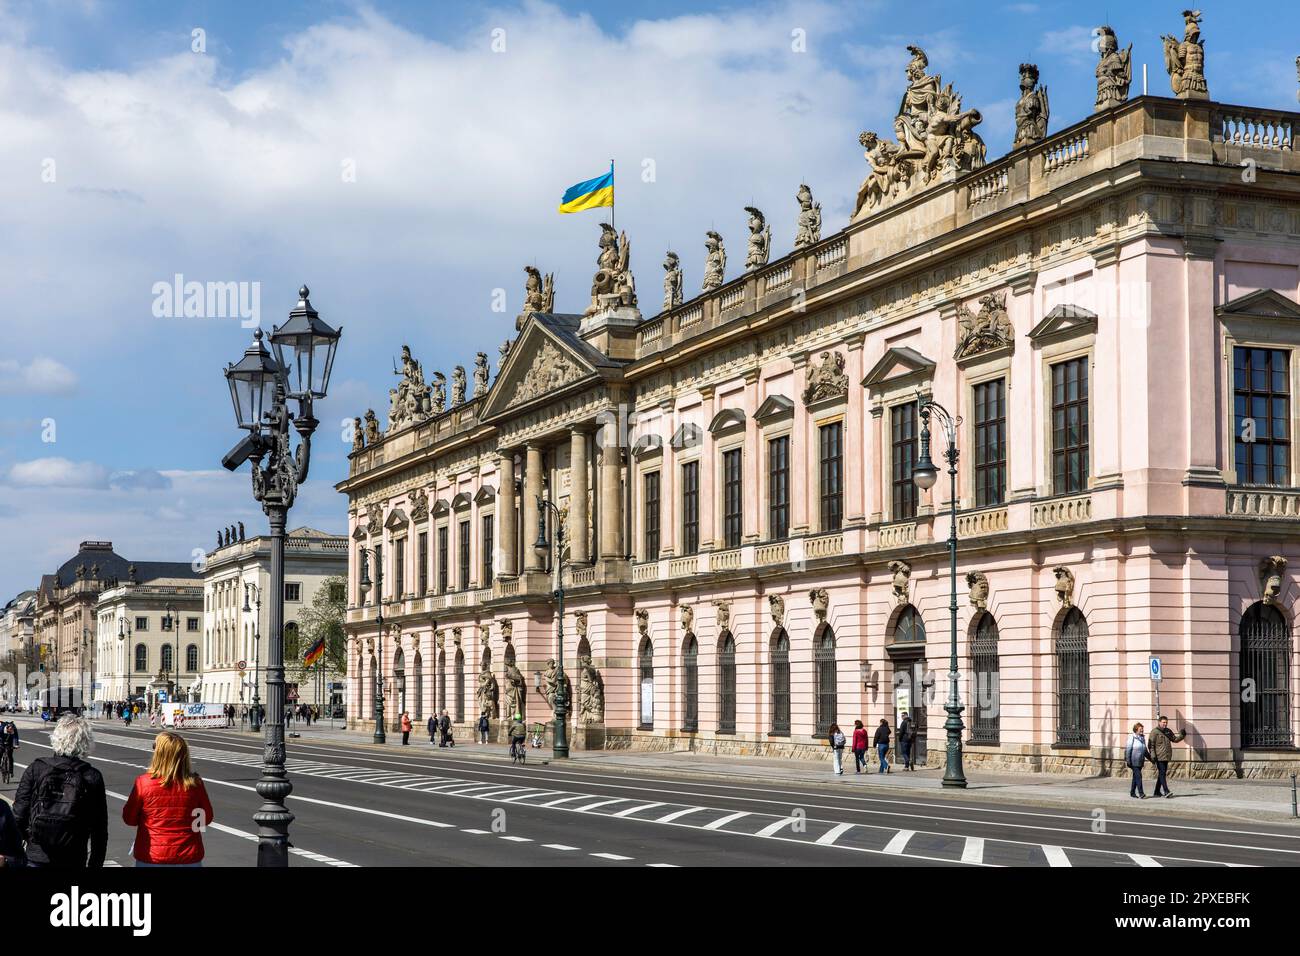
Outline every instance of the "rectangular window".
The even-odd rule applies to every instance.
[[[644,474],[644,535],[643,560],[649,561],[657,559],[660,551],[660,473],[656,471]]]
[[[1250,347],[1234,347],[1234,436],[1236,476],[1239,483],[1245,484],[1287,487],[1291,485],[1290,442],[1289,350]]]
[[[827,532],[839,530],[842,526],[843,504],[843,422],[835,422],[819,427],[819,438],[820,531]]]
[[[297,602],[301,600],[301,584],[296,582],[285,582],[284,587],[284,601]]]
[[[417,552],[418,556],[418,567],[417,578],[419,595],[428,594],[429,547],[428,531],[421,531],[418,536]]]
[[[333,583],[329,587],[329,598],[332,602],[341,603],[345,600],[346,592],[345,585]]]
[[[470,588],[470,523],[467,519],[458,523],[459,586],[462,591]]]
[[[487,514],[482,516],[481,555],[481,574],[479,587],[489,587],[493,580],[494,528],[494,514]]]
[[[395,580],[394,597],[400,600],[405,594],[405,560],[406,540],[402,539],[395,542],[394,558],[395,562],[394,576]]]
[[[726,451],[723,456],[724,524],[723,531],[725,548],[735,548],[741,545],[743,529],[743,472],[742,449],[737,448]]]
[[[976,508],[1002,504],[1005,500],[1006,476],[1006,428],[1005,379],[1001,378],[978,384],[974,388],[974,470]]]
[[[769,485],[768,489],[769,507],[769,517],[768,536],[770,540],[780,540],[788,538],[790,505],[789,458],[789,435],[771,439],[768,443]]]
[[[1052,393],[1052,444],[1053,494],[1081,493],[1087,488],[1089,443],[1088,432],[1088,358],[1084,356],[1053,365],[1051,369]]]
[[[699,462],[687,462],[681,466],[682,492],[682,555],[697,554],[699,546]]]
[[[195,617],[187,617],[186,622],[186,628],[187,632],[198,632],[200,625],[199,618]]]
[[[137,616],[135,619],[135,631],[148,631],[148,618],[143,616]]]
[[[384,574],[383,561],[383,545],[375,545],[374,552],[375,569],[373,578],[375,587],[376,602],[381,602],[385,599],[384,588],[387,576]]]
[[[917,488],[912,477],[914,466],[918,456],[918,432],[917,428],[918,406],[916,402],[912,402],[891,407],[891,520],[902,521],[915,518],[917,511]]]
[[[448,568],[449,556],[448,527],[444,525],[437,528],[438,540],[438,593],[446,593],[448,589]]]

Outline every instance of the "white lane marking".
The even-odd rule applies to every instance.
[[[748,811],[738,811],[713,821],[703,826],[703,829],[710,830],[718,830],[726,824],[743,817],[751,815]]]
[[[634,858],[626,856],[605,852],[590,853],[589,856],[615,861],[628,861]]]
[[[669,823],[689,814],[701,812],[709,808],[699,807],[690,807],[676,811],[657,818],[652,822],[664,824]]]
[[[792,817],[777,820],[777,821],[757,831],[753,836],[766,838],[772,836],[801,818]]]
[[[491,831],[479,829],[466,828],[462,828],[460,832],[471,834],[480,835],[488,834]]]
[[[1132,860],[1139,866],[1148,868],[1153,867],[1158,868],[1162,866],[1159,862],[1150,856],[1138,854],[1129,854]]]
[[[626,798],[614,798],[600,801],[571,809],[577,812],[586,812],[592,809],[621,802],[627,802]]]
[[[520,843],[533,842],[531,838],[509,835],[502,835],[500,838],[507,841]]]
[[[530,791],[520,795],[506,798],[500,802],[519,802],[537,797],[550,796],[560,793],[564,793],[567,791],[544,790],[542,791]]]
[[[1051,845],[1042,845],[1041,848],[1045,855],[1050,867],[1073,867],[1063,848]]]
[[[838,838],[849,830],[853,828],[854,824],[848,823],[840,823],[820,836],[815,842],[817,845],[834,845]]]
[[[657,802],[637,805],[616,812],[611,816],[622,818],[637,812],[664,806],[662,802]]]
[[[884,852],[889,854],[898,855],[903,854],[907,844],[915,834],[915,831],[909,830],[899,830],[884,848]]]
[[[665,863],[651,863],[646,865],[647,867],[658,868],[679,868],[677,864]]]
[[[967,837],[964,845],[962,857],[962,862],[969,863],[978,864],[983,862],[985,842],[983,838],[975,837]]]
[[[561,804],[583,799],[589,799],[591,794],[581,794],[551,801],[537,806],[542,807],[553,807]]]
[[[562,844],[553,843],[551,844],[542,844],[544,848],[552,849],[560,851],[575,851],[580,849],[576,847]]]

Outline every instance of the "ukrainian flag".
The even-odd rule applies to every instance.
[[[315,664],[323,655],[325,647],[325,642],[323,636],[307,651],[304,660],[304,666],[309,667]]]
[[[569,188],[564,194],[558,209],[559,213],[571,213],[594,208],[614,205],[614,171],[612,162],[609,172],[599,177],[579,183]]]

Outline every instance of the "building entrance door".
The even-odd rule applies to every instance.
[[[892,723],[895,736],[895,752],[901,764],[902,758],[902,743],[898,736],[904,712],[909,713],[915,728],[915,738],[912,744],[912,762],[917,765],[925,765],[927,747],[926,690],[924,683],[926,664],[924,658],[917,657],[907,661],[897,661],[894,680],[894,710]]]

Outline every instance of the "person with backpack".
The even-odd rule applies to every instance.
[[[136,779],[122,812],[123,822],[136,829],[133,852],[137,867],[179,866],[200,867],[204,856],[203,832],[215,816],[202,779],[192,771],[188,746],[180,735],[163,730],[155,739],[153,756],[147,771]]]
[[[886,719],[882,719],[874,735],[873,740],[878,756],[880,765],[879,773],[891,773],[890,767],[886,757],[889,747],[891,733],[889,725]]]
[[[103,866],[107,850],[108,828],[107,801],[103,776],[83,758],[93,749],[94,739],[89,722],[83,717],[69,714],[60,718],[50,735],[53,756],[36,758],[28,767],[20,781],[14,805],[14,812],[19,830],[25,840],[28,865],[33,867],[98,868]]]
[[[1146,799],[1142,777],[1142,769],[1145,762],[1148,758],[1147,743],[1143,732],[1144,726],[1140,722],[1134,724],[1131,736],[1126,744],[1125,753],[1125,764],[1132,772],[1132,780],[1130,794],[1132,798]]]
[[[487,744],[490,727],[489,719],[487,713],[483,712],[480,716],[478,723],[478,728],[481,744]]]
[[[916,736],[915,723],[908,712],[904,710],[897,731],[897,738],[898,746],[905,769],[910,771],[914,769],[913,762],[913,747]]]
[[[836,775],[843,775],[842,757],[847,739],[836,723],[832,723],[828,732],[828,737],[831,748],[833,761],[833,770]]]
[[[862,720],[855,720],[852,738],[852,748],[855,759],[855,772],[861,774],[866,764],[865,754],[868,748],[868,737]]]

